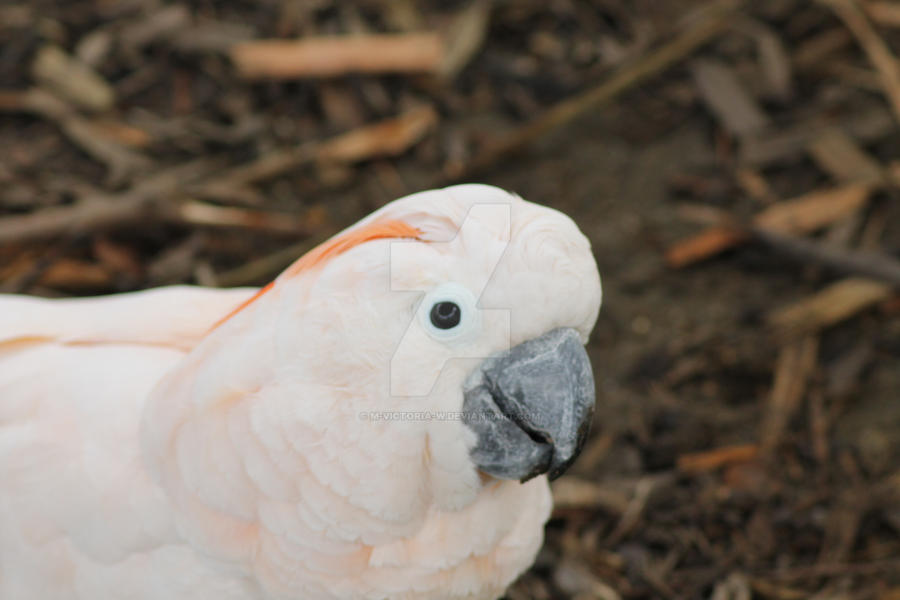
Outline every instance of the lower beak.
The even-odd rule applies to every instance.
[[[595,402],[594,382],[589,360],[577,332],[570,328],[560,328],[523,343],[500,355],[486,359],[467,381],[464,390],[463,421],[477,436],[477,443],[471,451],[471,457],[481,471],[495,477],[525,481],[546,472],[551,479],[558,477],[572,464],[582,448],[589,429]]]

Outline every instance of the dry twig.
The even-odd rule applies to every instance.
[[[703,99],[727,131],[735,135],[742,136],[753,134],[765,129],[769,123],[769,119],[753,98],[744,88],[734,71],[723,62],[712,59],[698,59],[692,63],[692,75]]]
[[[865,309],[891,297],[893,291],[890,285],[868,279],[856,278],[848,278],[829,285],[815,294],[788,306],[777,309],[768,315],[767,322],[782,336],[792,336],[814,332],[836,324],[852,316]]]
[[[293,41],[283,40],[258,40],[239,43],[232,48],[230,54],[240,76],[251,79],[294,79],[312,77],[331,77],[348,73],[435,73],[441,69],[444,59],[444,43],[439,33],[404,33],[400,34],[375,34],[310,38]]]
[[[680,268],[712,256],[751,239],[750,231],[790,234],[811,232],[834,222],[853,213],[865,204],[873,188],[873,183],[854,183],[831,189],[815,191],[794,199],[773,204],[756,215],[748,227],[742,227],[738,224],[716,226],[673,245],[666,253],[666,261],[671,267]]]
[[[845,24],[859,42],[870,61],[879,74],[884,91],[899,123],[900,121],[900,65],[888,46],[875,30],[855,0],[820,0],[826,3]]]
[[[790,343],[783,347],[777,360],[773,388],[766,409],[761,432],[761,448],[764,453],[771,454],[780,442],[789,421],[796,412],[805,393],[807,384],[816,366],[818,351],[818,339],[812,335]]]
[[[880,25],[894,27],[900,27],[900,6],[896,1],[876,0],[872,0],[864,3],[863,8],[872,20]]]
[[[838,124],[822,123],[821,119],[814,119],[807,122],[802,121],[782,131],[776,132],[769,131],[763,136],[749,137],[742,141],[740,152],[740,162],[746,166],[760,167],[802,158],[810,143],[832,128],[836,127],[855,140],[866,143],[883,138],[895,126],[891,112],[879,107],[856,114],[849,115]]]
[[[422,106],[410,110],[396,117],[384,120],[334,137],[322,142],[308,142],[294,147],[275,150],[251,162],[231,169],[200,188],[200,193],[241,188],[259,181],[275,177],[289,170],[318,161],[327,162],[353,162],[386,156],[397,156],[419,141],[437,122],[437,114],[431,106]]]
[[[814,160],[828,173],[839,182],[846,183],[857,181],[866,182],[878,182],[883,176],[883,170],[879,162],[866,152],[848,135],[837,127],[826,131],[810,142],[808,150]]]
[[[321,207],[315,207],[304,214],[276,213],[276,212],[221,206],[195,201],[187,201],[179,204],[168,211],[166,216],[176,222],[198,226],[228,227],[307,236],[320,230],[325,221],[325,215]]]
[[[602,509],[617,515],[623,514],[629,506],[629,496],[613,486],[601,484],[569,475],[564,476],[553,482],[552,487],[555,510],[584,509]]]
[[[117,182],[149,166],[150,162],[146,156],[127,147],[115,139],[115,135],[110,135],[110,121],[95,123],[78,114],[62,101],[40,88],[33,88],[25,91],[0,92],[0,112],[26,112],[38,115],[55,123],[66,136],[88,154],[105,165],[109,170],[109,179],[113,182]],[[123,125],[118,131],[128,127]]]
[[[480,0],[474,2],[457,16],[445,36],[445,49],[440,71],[441,76],[447,79],[451,79],[461,72],[483,45],[488,29],[490,17],[490,3]]]
[[[32,65],[32,74],[35,79],[61,96],[88,110],[103,111],[110,109],[115,104],[115,95],[113,89],[103,78],[87,65],[67,54],[57,46],[48,45],[39,50]]]
[[[747,445],[729,446],[700,452],[680,455],[677,460],[677,467],[679,471],[687,473],[696,473],[710,471],[732,464],[750,462],[757,458],[760,448],[755,444],[745,444]]]
[[[773,231],[759,228],[752,231],[755,238],[781,254],[802,262],[815,264],[835,270],[845,275],[865,276],[883,282],[900,289],[900,262],[883,253],[848,249],[837,244],[820,243],[793,236],[783,235]]]
[[[216,162],[204,158],[184,165],[167,169],[148,178],[124,193],[112,195],[97,193],[83,198],[75,205],[47,208],[34,213],[0,218],[0,244],[50,237],[66,232],[100,229],[140,219],[153,201],[169,196],[197,179],[213,174],[220,165]]]
[[[604,106],[626,91],[672,66],[720,34],[729,26],[730,19],[741,2],[733,0],[718,0],[688,29],[631,65],[621,68],[600,84],[558,104],[531,121],[484,148],[474,159],[459,171],[451,174],[451,179],[458,179],[475,174],[495,164],[504,157],[521,150],[549,132],[569,123],[581,115]]]

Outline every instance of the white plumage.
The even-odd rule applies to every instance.
[[[102,298],[67,300],[0,297],[0,598],[6,600],[195,599],[495,598],[534,560],[552,504],[545,476],[522,483],[480,475],[469,457],[474,435],[457,419],[436,417],[461,411],[462,384],[474,363],[454,356],[486,356],[559,327],[574,327],[586,342],[600,304],[599,279],[588,242],[567,217],[492,187],[471,185],[421,193],[391,203],[299,262],[265,292],[177,287]],[[487,288],[473,291],[481,308],[509,310],[509,333],[487,322],[461,349],[420,334],[399,370],[390,364],[408,329],[420,326],[414,317],[422,293],[450,280],[461,284],[488,279]],[[496,268],[484,258],[503,235],[501,223],[462,227],[471,207],[482,202],[510,205],[509,244]],[[398,397],[389,392],[432,374],[437,382],[426,397]],[[391,273],[392,243],[418,244],[413,263]],[[429,412],[432,417],[396,421],[386,415]],[[417,230],[417,241],[400,241]]]

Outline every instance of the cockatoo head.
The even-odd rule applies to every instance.
[[[434,493],[448,506],[466,504],[478,486],[477,472],[498,478],[526,480],[540,474],[558,475],[574,460],[586,436],[594,402],[594,383],[584,345],[596,319],[601,300],[600,280],[588,240],[567,216],[488,185],[462,185],[411,195],[391,203],[308,255],[274,282],[279,316],[275,355],[279,368],[337,390],[345,400],[329,408],[356,425],[354,433],[342,434],[371,440],[373,454],[389,447],[426,465]]]
[[[178,532],[209,556],[249,564],[261,585],[278,597],[410,597],[494,598],[534,559],[550,507],[549,489],[537,475],[558,475],[574,460],[585,438],[594,402],[594,384],[584,347],[601,303],[600,280],[588,241],[567,216],[488,185],[465,185],[411,195],[391,203],[302,257],[273,282],[227,316],[159,382],[147,402],[142,421],[144,458],[176,509]]]

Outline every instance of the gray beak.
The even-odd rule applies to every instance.
[[[589,429],[595,402],[594,382],[590,362],[577,332],[570,328],[560,328],[523,343],[500,355],[486,359],[468,379],[464,388],[463,422],[477,434],[478,442],[471,452],[471,457],[480,470],[497,478],[527,480],[544,473],[554,480],[572,464],[582,448]]]

